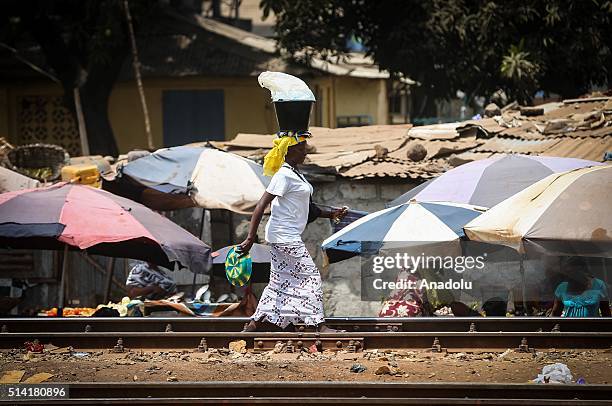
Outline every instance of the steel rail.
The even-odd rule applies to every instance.
[[[574,318],[518,317],[514,318],[498,317],[465,317],[379,318],[345,317],[332,317],[325,320],[330,327],[343,329],[350,332],[374,332],[383,331],[406,332],[466,332],[473,330],[480,332],[530,332],[558,330],[562,332],[612,332],[612,318]],[[39,317],[41,318],[0,318],[0,331],[15,333],[40,332],[83,332],[87,330],[93,332],[163,332],[169,329],[176,332],[240,332],[249,319],[241,317],[229,317],[225,318],[207,317],[198,318],[188,317],[160,318],[151,317],[133,318],[107,318],[77,317],[55,318]],[[303,331],[314,331],[307,327]]]
[[[130,404],[145,405],[173,405],[178,404],[185,405],[218,404],[271,405],[293,406],[300,405],[336,406],[340,404],[365,405],[490,405],[509,405],[526,404],[530,406],[566,406],[610,405],[610,400],[569,400],[547,399],[486,399],[480,398],[468,399],[446,398],[358,398],[314,398],[296,397],[289,399],[285,398],[263,397],[233,398],[229,399],[225,398],[148,398],[105,398],[66,400],[48,400],[36,402],[29,401],[24,403],[45,405],[50,404],[109,405],[115,404],[120,405]],[[20,404],[20,402],[13,403]]]
[[[424,404],[512,404],[517,402],[529,404],[609,404],[612,400],[612,385],[544,385],[522,384],[454,383],[390,383],[367,382],[230,382],[135,383],[112,382],[108,383],[69,383],[69,400],[45,400],[44,403],[60,404],[65,403],[134,403],[138,404],[166,402],[179,403],[206,403],[219,402],[223,403],[308,404],[336,404],[340,403],[367,404],[396,404],[401,403]]]
[[[98,332],[80,333],[70,332],[60,333],[33,332],[29,333],[0,333],[0,349],[21,348],[24,342],[36,339],[43,343],[52,343],[57,346],[71,346],[84,349],[112,349],[121,338],[123,347],[131,349],[196,349],[205,338],[207,347],[212,348],[228,347],[231,341],[241,339],[246,341],[247,348],[265,350],[269,349],[278,341],[286,342],[290,340],[295,344],[301,341],[307,347],[319,340],[325,349],[347,349],[350,341],[359,342],[359,349],[420,349],[431,348],[437,338],[440,349],[496,349],[519,348],[522,344],[528,352],[530,348],[543,349],[553,348],[562,349],[608,349],[612,342],[612,333],[590,332],[437,332],[371,332],[349,333],[281,333],[197,332]]]

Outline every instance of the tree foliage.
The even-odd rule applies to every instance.
[[[359,38],[380,67],[393,73],[403,74],[418,81],[431,96],[437,98],[450,98],[460,89],[471,95],[490,95],[499,89],[522,101],[528,101],[536,90],[558,93],[565,97],[573,97],[588,91],[591,85],[610,83],[612,64],[610,41],[612,37],[612,1],[586,0],[509,0],[505,1],[433,0],[428,1],[412,0],[262,0],[260,5],[266,15],[273,12],[277,17],[276,30],[282,48],[290,52],[305,51],[306,58],[317,54],[328,58],[341,57],[347,50],[347,39],[354,35]]]
[[[0,32],[0,41],[18,50],[25,44],[37,43],[45,57],[46,64],[60,81],[64,90],[64,100],[67,107],[74,113],[73,89],[79,88],[91,153],[116,156],[118,151],[108,116],[108,101],[114,84],[117,80],[124,62],[129,53],[129,40],[122,0],[16,0],[2,2],[2,28]],[[144,0],[130,0],[130,8],[137,24],[150,23],[156,11],[157,2]]]

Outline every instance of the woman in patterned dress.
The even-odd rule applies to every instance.
[[[265,208],[271,203],[271,215],[265,231],[266,239],[271,246],[271,268],[270,281],[263,293],[255,313],[244,331],[256,331],[262,328],[265,322],[271,323],[284,329],[299,322],[315,326],[322,332],[335,332],[324,325],[322,283],[320,274],[301,238],[301,234],[306,226],[309,215],[310,200],[313,190],[312,186],[299,171],[297,166],[305,161],[307,143],[305,135],[286,135],[286,137],[293,137],[288,148],[282,164],[272,178],[270,184],[255,208],[250,224],[248,236],[240,246],[241,250],[248,251],[253,244]],[[346,208],[329,211],[316,208],[318,217],[333,218],[342,218],[346,213]]]

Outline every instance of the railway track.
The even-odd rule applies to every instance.
[[[358,351],[369,348],[394,349],[423,349],[430,348],[441,351],[456,349],[494,349],[521,348],[525,351],[554,348],[563,349],[596,349],[609,348],[612,341],[612,320],[599,318],[590,319],[530,318],[522,319],[492,318],[377,319],[328,319],[328,324],[333,327],[346,329],[345,333],[317,333],[307,328],[296,332],[270,332],[240,333],[246,318],[226,319],[204,319],[182,318],[162,319],[70,318],[38,319],[7,319],[0,319],[0,349],[19,348],[26,341],[37,340],[42,343],[91,349],[111,349],[121,347],[132,349],[195,349],[204,347],[219,348],[228,346],[230,342],[239,339],[245,340],[248,348],[258,351],[271,350],[279,341],[299,349],[315,344],[322,349]]]
[[[579,319],[565,318],[527,317],[508,318],[504,317],[464,317],[383,318],[337,317],[326,318],[326,323],[333,328],[343,329],[349,332],[467,332],[474,330],[478,332],[549,332],[555,330],[563,332],[582,332],[587,331],[612,333],[612,318],[583,318]],[[163,318],[146,317],[140,318],[0,318],[0,331],[15,333],[40,332],[163,332],[170,330],[177,332],[240,332],[249,319],[241,317],[215,318],[197,318],[185,317]],[[305,332],[315,331],[310,327],[301,326]]]
[[[612,397],[612,385],[545,385],[511,384],[449,383],[382,383],[360,382],[211,382],[185,383],[117,383],[74,383],[69,385],[69,399],[39,401],[39,404],[126,404],[192,404],[215,403],[296,405],[303,404],[334,405],[339,403],[358,404],[512,404],[520,403],[532,405],[590,405],[609,404]]]
[[[393,319],[367,318],[331,318],[326,321],[329,326],[348,330],[344,333],[317,333],[308,328],[295,332],[270,332],[240,333],[247,318],[207,319],[181,318],[144,318],[140,319],[90,318],[38,319],[0,318],[0,349],[22,348],[25,341],[37,340],[59,346],[71,346],[77,349],[102,349],[114,351],[169,349],[200,351],[228,346],[231,341],[243,338],[252,352],[270,351],[280,340],[287,353],[315,345],[321,350],[343,350],[357,352],[366,349],[429,349],[434,351],[495,350],[518,349],[525,351],[556,349],[609,349],[612,342],[612,319],[516,318],[403,318]],[[522,403],[532,405],[589,405],[612,404],[612,385],[556,385],[448,383],[324,382],[181,382],[175,383],[119,382],[115,383],[70,383],[70,399],[40,401],[39,404],[227,404],[257,404],[294,405],[299,404],[335,405],[339,403],[380,405],[405,404],[461,404],[500,405]]]
[[[194,349],[205,347],[217,348],[227,347],[230,342],[239,339],[245,340],[248,348],[258,351],[269,351],[280,341],[299,350],[314,344],[322,349],[357,351],[370,348],[389,349],[424,349],[431,348],[442,351],[456,349],[480,349],[503,350],[510,348],[522,348],[525,352],[534,349],[609,349],[612,342],[612,320],[598,318],[588,319],[529,318],[523,319],[493,318],[461,318],[348,319],[328,318],[329,326],[346,329],[345,333],[317,333],[308,329],[295,332],[269,332],[241,333],[240,330],[248,318],[224,319],[199,319],[187,318],[157,319],[76,318],[52,319],[0,319],[0,349],[19,348],[26,341],[36,340],[43,343],[87,349],[110,349],[120,346],[131,349]]]
[[[258,351],[272,350],[279,341],[288,344],[290,340],[297,349],[315,344],[323,349],[344,350],[349,348],[351,343],[359,345],[354,351],[365,349],[427,349],[439,344],[440,351],[456,349],[480,349],[503,350],[525,346],[525,352],[552,348],[561,349],[608,349],[612,343],[612,333],[584,332],[553,333],[549,332],[480,332],[470,333],[448,332],[376,332],[319,334],[313,333],[273,333],[177,332],[155,333],[143,332],[61,333],[32,332],[28,333],[4,333],[0,335],[0,349],[21,348],[25,341],[37,340],[42,343],[52,343],[57,346],[70,346],[83,349],[112,349],[119,344],[128,349],[197,349],[204,339],[207,347],[214,348],[227,347],[232,340],[245,340],[248,348]]]

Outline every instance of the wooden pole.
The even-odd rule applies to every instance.
[[[110,299],[110,294],[113,278],[115,259],[114,257],[109,257],[107,263],[107,273],[105,285],[104,298],[104,302],[102,303],[108,303]]]
[[[79,135],[81,147],[81,154],[85,156],[91,155],[90,153],[86,128],[82,107],[79,88],[75,87],[73,90],[73,94],[78,125]]]
[[[527,315],[527,311],[526,292],[526,281],[525,276],[524,259],[524,255],[522,255],[520,261],[520,268],[522,283],[522,297],[523,311],[524,315]]]
[[[58,294],[58,314],[57,312],[58,317],[62,317],[65,299],[65,289],[66,277],[68,265],[68,245],[66,244],[64,248],[63,256],[62,261],[62,269],[61,273],[59,289]]]
[[[133,66],[141,103],[143,111],[145,124],[145,130],[147,138],[148,149],[154,149],[154,144],[152,136],[148,111],[140,70],[140,64],[134,31],[129,6],[128,0],[124,0],[124,9],[130,36],[130,40],[133,60]]]
[[[201,241],[202,238],[202,234],[203,234],[206,217],[206,210],[202,207],[201,214],[201,218],[199,232],[199,236],[198,236]],[[196,279],[197,273],[193,270],[191,270],[193,274],[192,289],[192,296],[195,301],[196,287]]]

